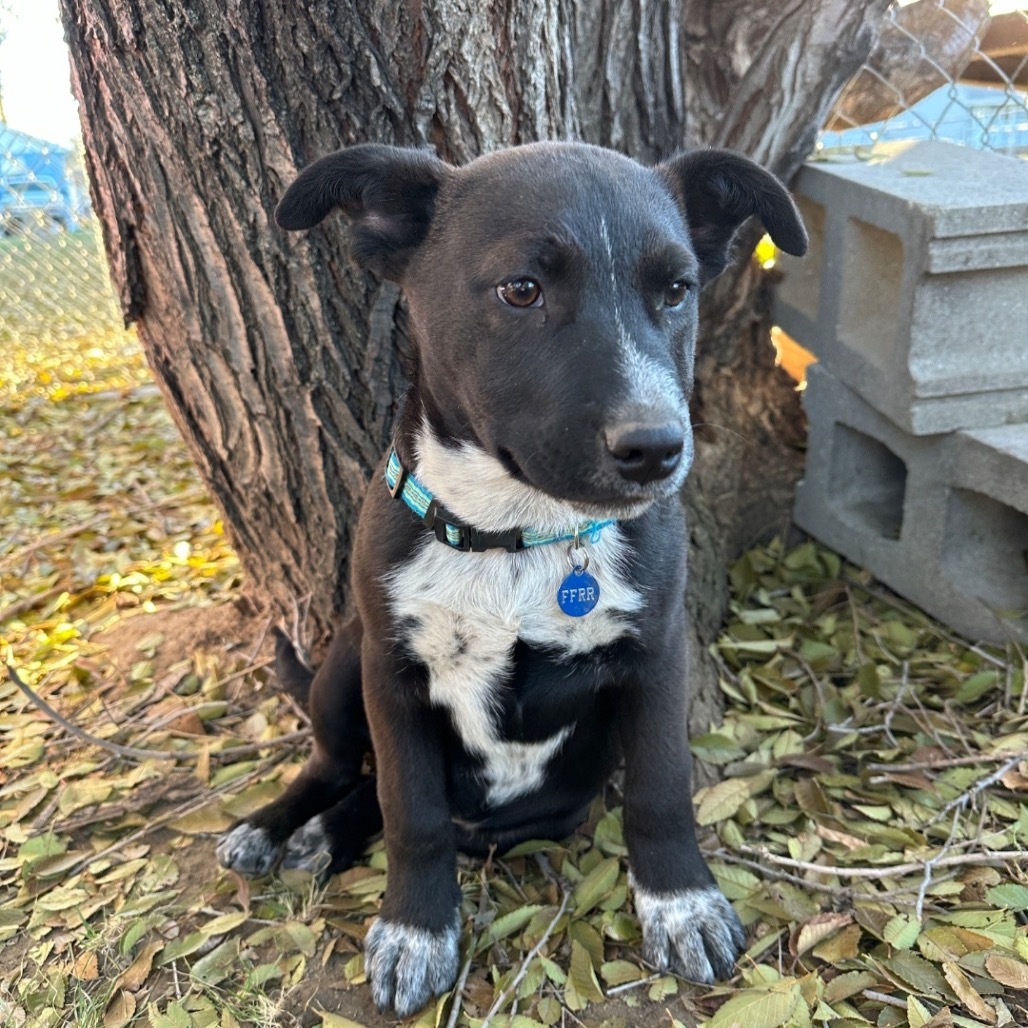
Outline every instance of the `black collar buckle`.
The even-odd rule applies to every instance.
[[[517,552],[526,548],[522,536],[521,530],[516,528],[503,532],[492,533],[488,532],[482,532],[472,527],[462,527],[462,539],[465,531],[468,533],[469,543],[469,549],[473,552],[481,552],[488,549],[501,548],[511,553]]]

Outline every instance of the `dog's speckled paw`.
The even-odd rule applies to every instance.
[[[393,1008],[399,1017],[407,1017],[424,1007],[432,998],[445,992],[455,982],[459,968],[459,921],[455,912],[452,924],[442,931],[437,933],[378,917],[365,938],[365,968],[372,987],[372,995],[379,1009]]]
[[[325,830],[322,817],[319,815],[312,818],[292,834],[287,841],[284,848],[281,866],[285,868],[295,868],[305,870],[316,876],[321,876],[326,874],[332,860],[331,846]]]
[[[648,962],[661,969],[673,969],[688,980],[708,984],[731,976],[737,958],[745,944],[745,933],[733,906],[715,886],[664,893],[653,892],[634,885],[634,903],[642,926],[645,956]]]
[[[222,836],[216,848],[216,855],[219,863],[224,867],[249,876],[262,876],[270,872],[277,862],[281,847],[273,843],[266,830],[243,822]]]

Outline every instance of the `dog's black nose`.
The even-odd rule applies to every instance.
[[[680,423],[651,424],[636,422],[628,422],[605,429],[604,435],[607,447],[621,476],[633,482],[645,483],[666,478],[675,470],[680,461],[684,445],[684,432]]]

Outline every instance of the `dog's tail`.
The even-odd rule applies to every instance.
[[[306,713],[308,709],[311,683],[315,672],[302,661],[294,644],[282,630],[277,627],[274,629],[275,643],[275,669],[278,682],[282,689],[294,699]]]

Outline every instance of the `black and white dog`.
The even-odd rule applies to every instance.
[[[687,152],[650,169],[614,152],[582,144],[541,143],[490,154],[458,169],[427,152],[376,145],[354,146],[314,162],[290,186],[276,213],[284,229],[310,229],[337,207],[350,219],[357,262],[402,286],[408,300],[413,348],[411,382],[388,453],[368,488],[352,557],[355,615],[337,637],[309,688],[314,753],[284,796],[225,834],[216,851],[223,866],[261,875],[278,863],[335,871],[348,866],[383,825],[388,859],[388,893],[366,940],[366,967],[377,1003],[406,1016],[452,985],[458,972],[459,898],[455,852],[501,851],[524,839],[567,836],[619,761],[625,762],[625,828],[634,894],[648,961],[702,983],[730,974],[745,937],[737,915],[716,886],[696,843],[691,799],[685,645],[686,530],[679,495],[694,456],[689,411],[700,288],[724,269],[737,227],[756,213],[781,249],[802,255],[807,239],[795,206],[779,180],[743,157],[718,149]],[[373,745],[378,781],[361,776],[362,757]],[[285,675],[303,676],[287,645],[280,654]]]

